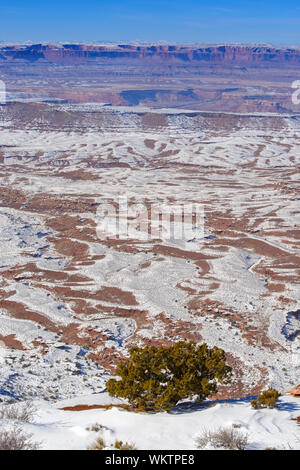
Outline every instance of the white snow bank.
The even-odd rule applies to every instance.
[[[202,407],[179,409],[170,413],[162,413],[152,414],[128,412],[122,409],[114,408],[107,410],[99,409],[84,411],[65,411],[58,409],[67,406],[73,406],[77,404],[103,404],[120,402],[120,400],[113,400],[105,393],[52,403],[41,401],[36,402],[38,413],[34,424],[24,424],[25,430],[33,433],[36,440],[42,441],[42,449],[84,449],[100,435],[108,446],[117,439],[135,443],[138,450],[180,450],[195,449],[195,437],[205,429],[214,430],[222,426],[240,425],[240,431],[246,431],[249,435],[248,449],[263,449],[270,447],[281,449],[300,449],[300,429],[296,422],[291,419],[300,415],[300,399],[286,396],[280,397],[279,409],[253,410],[250,405],[250,399],[230,400],[222,402],[208,402]],[[100,424],[105,427],[98,433],[85,429],[96,423]]]

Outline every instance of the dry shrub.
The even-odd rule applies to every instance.
[[[199,449],[204,448],[209,445],[215,448],[223,448],[229,450],[245,450],[248,442],[248,434],[241,431],[233,426],[229,427],[221,427],[217,430],[213,431],[204,430],[202,434],[195,439],[196,444]]]
[[[102,437],[98,437],[92,445],[87,448],[87,450],[102,450],[107,447],[106,446],[105,442]]]
[[[99,437],[98,437],[92,445],[87,448],[87,450],[102,450],[110,448],[112,449],[119,450],[137,450],[135,444],[133,443],[124,442],[120,440],[116,440],[114,444],[112,444],[109,446],[107,446],[103,438]]]
[[[123,441],[120,441],[116,440],[114,446],[115,449],[120,450],[137,450],[135,444],[133,443],[129,443],[127,442],[123,443]]]
[[[34,421],[34,416],[37,410],[36,409],[32,402],[26,402],[19,404],[7,405],[3,405],[0,409],[0,419],[12,420],[30,423]]]
[[[32,434],[25,433],[20,426],[14,425],[11,427],[0,431],[0,450],[38,450],[41,444],[32,440]]]
[[[95,423],[91,425],[86,427],[86,430],[90,432],[95,432],[97,433],[104,430],[108,430],[109,428],[101,424],[96,422],[97,423]]]

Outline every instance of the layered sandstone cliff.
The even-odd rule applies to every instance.
[[[235,45],[196,46],[178,45],[140,45],[122,44],[116,45],[60,44],[56,45],[48,44],[35,44],[33,45],[4,45],[0,47],[0,60],[24,60],[31,61],[44,60],[55,63],[68,62],[84,62],[97,59],[106,60],[120,59],[124,60],[147,60],[191,62],[203,62],[209,64],[222,64],[246,66],[275,65],[281,64],[294,66],[300,64],[300,49],[294,48],[276,48],[271,46]]]

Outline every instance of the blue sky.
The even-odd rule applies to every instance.
[[[227,0],[229,1],[171,0],[64,0],[39,1],[35,0],[0,0],[0,41],[19,42],[28,40],[37,41],[146,41],[193,42],[268,42],[276,44],[300,44],[300,0],[272,1]]]

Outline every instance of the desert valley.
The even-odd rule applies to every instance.
[[[186,419],[180,413],[167,417],[173,427],[179,419],[189,437],[183,438],[184,448],[193,448],[194,419],[203,425],[203,412],[217,422],[217,409],[225,423],[238,422],[263,436],[253,441],[253,449],[272,445],[299,448],[299,398],[286,397],[285,393],[300,382],[300,256],[299,252],[300,192],[299,188],[300,106],[293,103],[291,83],[299,78],[300,48],[281,49],[266,45],[259,46],[202,45],[196,46],[113,44],[53,44],[13,45],[0,45],[0,78],[5,82],[7,100],[0,110],[0,402],[38,400],[43,411],[38,424],[28,426],[38,436],[51,410],[58,423],[72,413],[61,408],[107,404],[106,383],[132,346],[168,346],[184,338],[222,348],[233,371],[233,380],[210,398],[215,407],[190,414]],[[182,242],[158,237],[102,237],[98,230],[101,207],[115,202],[126,195],[129,207],[159,203],[163,205],[196,204],[203,209],[203,224],[191,239]],[[169,438],[163,414],[159,417],[163,435],[154,438],[154,418],[128,414],[126,429],[118,428],[118,436],[134,440],[140,448],[180,448],[181,444]],[[87,410],[72,415],[63,446],[77,448],[89,441],[90,435],[83,427],[98,419],[97,410]],[[247,399],[270,386],[280,390],[282,410],[250,411]],[[108,427],[119,427],[126,410],[100,410],[101,423]],[[129,421],[147,428],[148,441],[141,439],[128,428]],[[56,447],[53,427],[45,437],[47,449]]]

